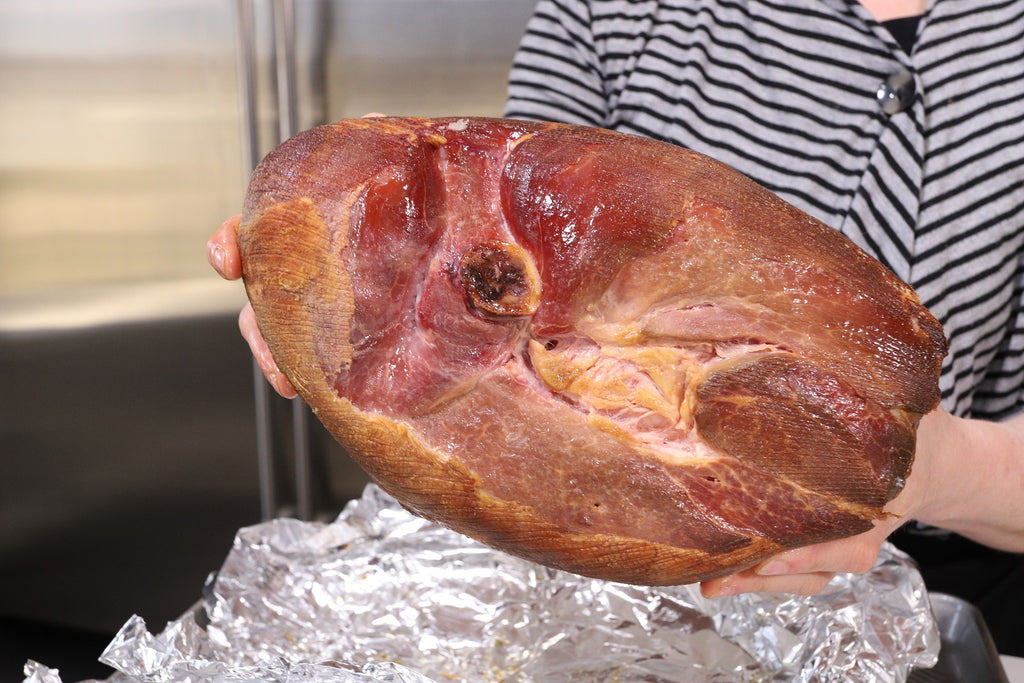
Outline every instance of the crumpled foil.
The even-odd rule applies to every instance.
[[[203,599],[155,636],[140,617],[131,617],[100,658],[119,672],[111,681],[226,683],[230,681],[445,683],[452,681],[513,682],[632,682],[905,681],[912,668],[935,665],[941,641],[923,582],[911,559],[887,545],[873,570],[863,575],[839,575],[816,597],[760,594],[705,600],[696,586],[640,587],[588,579],[539,566],[491,549],[409,513],[373,484],[331,524],[282,519],[240,530],[222,568],[206,584]],[[31,661],[26,667],[26,683],[60,683],[58,672]]]

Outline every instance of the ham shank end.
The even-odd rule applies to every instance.
[[[715,160],[665,143],[594,128],[485,118],[387,118],[346,120],[300,133],[267,156],[251,177],[239,233],[245,287],[276,362],[328,430],[377,483],[410,510],[501,550],[562,570],[614,581],[649,585],[691,583],[744,569],[782,550],[864,532],[901,489],[912,465],[918,420],[939,401],[938,375],[947,346],[940,326],[908,286],[838,233]]]

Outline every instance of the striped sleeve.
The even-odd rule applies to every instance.
[[[923,300],[940,318],[951,344],[942,379],[944,405],[953,413],[996,420],[1020,412],[1024,406],[1024,335],[1021,312],[1024,295],[1024,3],[1000,1],[964,4],[944,2],[933,9],[914,56],[926,97],[924,127],[927,143],[909,278]]]
[[[607,117],[607,105],[602,80],[600,63],[594,48],[589,7],[585,2],[556,2],[552,0],[541,0],[527,27],[510,74],[505,117],[535,120],[546,120],[604,127]]]
[[[1020,391],[1024,383],[1024,307],[1019,298],[1009,331],[1002,345],[998,350],[979,389],[975,392],[974,401],[978,406],[972,411],[975,416],[991,419],[1003,419],[1024,412],[1024,392]],[[1019,267],[1019,291],[1024,290],[1024,267]]]

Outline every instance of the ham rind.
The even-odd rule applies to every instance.
[[[747,568],[782,550],[867,531],[902,487],[912,465],[918,420],[939,401],[938,376],[946,346],[941,328],[908,286],[836,231],[801,212],[740,174],[707,157],[649,139],[578,126],[476,118],[376,118],[344,121],[303,132],[268,155],[252,176],[239,235],[246,289],[277,364],[327,428],[378,484],[411,510],[495,547],[552,567],[598,578],[641,584],[687,584]]]

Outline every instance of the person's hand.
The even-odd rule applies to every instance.
[[[751,568],[735,574],[702,582],[701,591],[705,597],[723,597],[740,593],[760,592],[811,595],[818,593],[839,573],[865,573],[874,566],[882,546],[888,535],[905,521],[902,517],[892,517],[875,522],[875,528],[860,535],[785,551]]]
[[[242,310],[239,317],[239,328],[259,366],[270,384],[277,392],[286,398],[294,398],[297,393],[285,375],[278,367],[257,325],[255,315],[251,305],[247,304]],[[236,280],[242,277],[242,267],[237,242],[237,233],[241,215],[236,215],[226,220],[208,241],[208,260],[213,268],[226,280]]]
[[[888,536],[900,526],[926,510],[927,504],[936,493],[932,484],[934,444],[949,427],[948,419],[954,419],[943,411],[937,410],[923,417],[918,432],[918,446],[911,472],[902,491],[884,509],[886,516],[874,522],[874,528],[859,535],[782,552],[747,570],[703,582],[700,589],[705,597],[718,597],[751,592],[772,592],[805,595],[812,595],[822,591],[835,575],[841,573],[865,573],[873,567]]]
[[[1000,422],[957,417],[940,408],[924,416],[918,426],[915,459],[904,489],[884,509],[889,515],[875,523],[874,529],[858,536],[783,552],[750,569],[703,583],[701,587],[704,596],[713,597],[746,592],[777,592],[812,594],[821,590],[836,573],[864,572],[871,568],[883,543],[890,533],[907,521],[914,520],[950,531],[992,548],[1014,553],[1024,553],[1024,414]]]
[[[239,317],[239,327],[243,337],[248,344],[260,368],[273,388],[285,398],[293,398],[298,395],[290,382],[274,361],[268,346],[259,329],[251,304],[247,304],[242,310]],[[242,277],[242,268],[237,242],[237,233],[241,218],[239,214],[226,220],[208,241],[208,262],[226,280],[236,280]],[[361,118],[385,117],[383,113],[373,112],[365,115]]]

